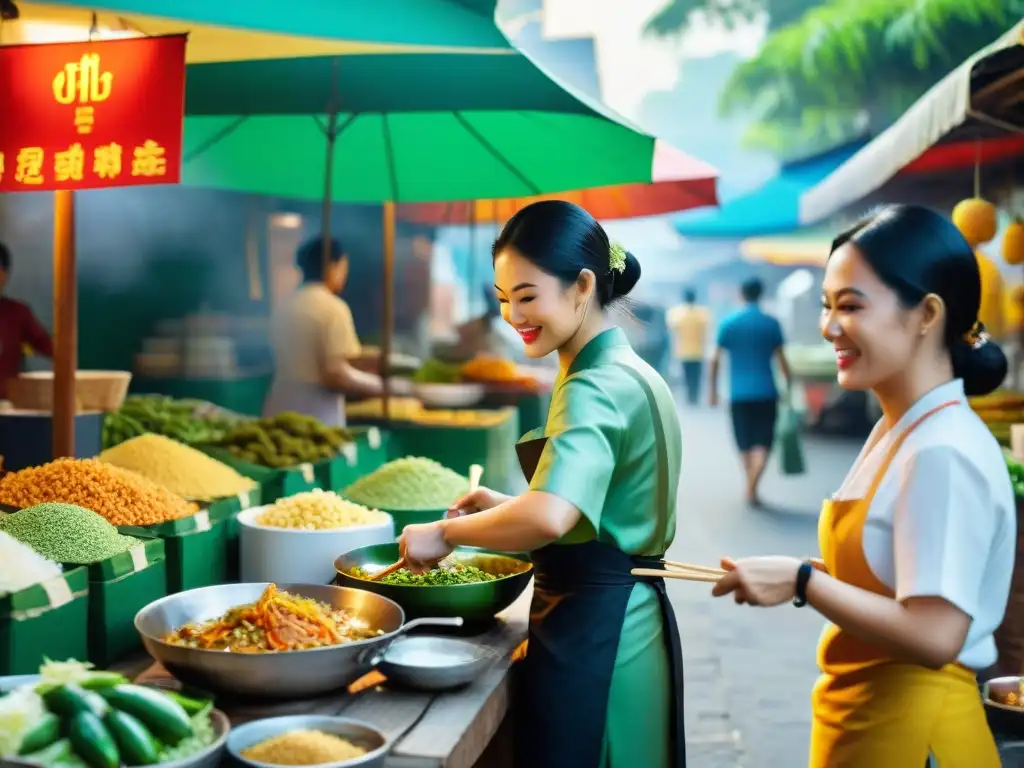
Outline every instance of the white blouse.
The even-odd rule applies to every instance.
[[[961,404],[942,409],[921,423],[909,436],[896,454],[871,503],[863,535],[864,556],[876,577],[894,591],[898,600],[924,595],[944,598],[973,618],[958,662],[977,671],[993,664],[998,659],[993,634],[1002,622],[1007,605],[1016,551],[1016,508],[1012,486],[1000,445],[966,402],[962,381],[956,380],[938,387],[922,397],[886,435],[868,450],[882,426],[879,422],[835,498],[863,499],[895,438],[931,409],[954,399]]]

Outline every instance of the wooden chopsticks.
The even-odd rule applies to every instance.
[[[405,567],[405,559],[401,557],[398,561],[375,573],[369,576],[367,580],[376,582],[402,568]]]
[[[631,569],[632,575],[636,576],[658,578],[665,578],[707,583],[716,583],[727,573],[724,569],[692,564],[683,563],[666,560],[662,560],[666,570],[639,568]]]

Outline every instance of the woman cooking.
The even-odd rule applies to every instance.
[[[981,284],[976,259],[964,238],[946,218],[924,207],[895,205],[836,239],[824,277],[822,333],[836,347],[839,383],[844,389],[873,391],[884,414],[837,495],[824,506],[818,526],[823,567],[782,556],[722,561],[728,572],[713,589],[716,596],[733,594],[738,603],[772,606],[793,600],[797,606],[809,604],[829,620],[817,649],[821,675],[814,690],[810,762],[812,768],[920,767],[931,758],[942,768],[996,768],[1000,763],[974,677],[997,660],[993,633],[1004,618],[1016,544],[1014,498],[1001,449],[964,398],[994,391],[1006,375],[1006,359],[977,322]]]
[[[560,369],[545,428],[525,436],[517,448],[530,490],[513,498],[484,488],[456,502],[445,521],[406,527],[399,545],[409,567],[424,570],[462,545],[532,553],[536,576],[527,653],[516,703],[517,765],[532,768],[681,768],[685,763],[682,718],[682,674],[678,632],[662,579],[643,582],[629,573],[638,564],[655,568],[674,537],[676,494],[681,462],[681,435],[672,395],[664,381],[632,351],[622,331],[613,325],[610,308],[629,293],[641,275],[638,261],[619,246],[610,244],[604,229],[585,210],[563,201],[543,201],[524,208],[508,221],[493,247],[495,285],[503,319],[517,330],[531,359],[557,351]]]
[[[316,237],[301,245],[296,254],[297,267],[302,271],[303,284],[272,319],[272,340],[276,372],[271,392],[263,410],[268,417],[287,410],[314,416],[326,425],[341,426],[345,424],[345,395],[375,396],[383,392],[381,377],[358,370],[349,362],[360,354],[360,346],[349,306],[340,296],[348,277],[348,257],[338,240],[330,239],[326,256],[323,238]]]

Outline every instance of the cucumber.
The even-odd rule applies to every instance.
[[[168,691],[164,694],[179,704],[190,718],[205,710],[211,703],[209,699],[198,699],[189,697],[177,692],[172,691]]]
[[[69,683],[46,692],[43,696],[44,703],[51,712],[65,718],[82,711],[88,711],[101,718],[105,715],[109,707],[105,700],[95,692],[86,690],[76,684]]]
[[[123,684],[100,690],[99,694],[114,708],[132,715],[138,719],[164,744],[173,746],[192,734],[192,726],[188,715],[181,705],[160,691],[150,688],[129,684]]]
[[[118,673],[106,671],[98,671],[94,672],[90,672],[88,677],[81,681],[79,684],[83,689],[90,690],[96,690],[130,682],[127,677]]]
[[[159,760],[159,745],[152,735],[138,719],[127,713],[112,708],[104,719],[104,724],[113,737],[118,747],[122,761],[128,766],[140,766],[156,764]]]
[[[68,738],[76,754],[91,768],[120,768],[120,755],[113,738],[100,719],[90,711],[81,711],[74,714],[68,722]]]
[[[18,755],[27,755],[45,749],[60,739],[60,719],[56,714],[48,713],[23,736]]]
[[[73,759],[74,753],[69,740],[65,739],[60,739],[47,747],[37,752],[23,756],[26,762],[35,765],[46,766],[63,765],[71,759]]]

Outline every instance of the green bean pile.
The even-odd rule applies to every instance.
[[[119,411],[108,414],[104,421],[102,443],[104,450],[148,432],[165,436],[187,445],[193,445],[216,442],[228,432],[234,421],[223,412],[194,400],[180,400],[158,395],[129,396]]]
[[[472,565],[457,564],[449,568],[434,568],[423,574],[415,574],[406,569],[400,569],[382,578],[378,583],[399,586],[451,586],[486,582],[495,580],[497,576]],[[369,575],[360,568],[356,567],[350,570],[350,576],[361,579],[368,579]]]

